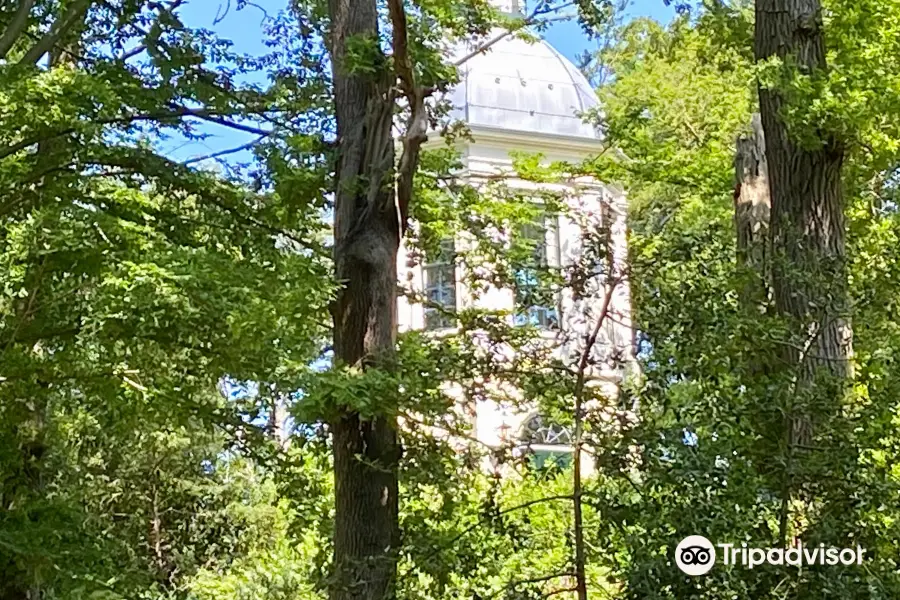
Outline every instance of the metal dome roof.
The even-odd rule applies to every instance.
[[[453,119],[461,119],[471,126],[481,126],[521,132],[601,140],[603,136],[597,127],[582,120],[580,113],[598,105],[597,97],[587,80],[573,64],[543,39],[534,43],[508,35],[484,51],[468,59],[460,68],[460,83],[449,93],[448,98],[454,107],[449,116]],[[466,56],[489,40],[503,34],[503,30],[496,30],[483,40],[457,47],[453,53],[458,59]]]

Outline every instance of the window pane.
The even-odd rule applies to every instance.
[[[540,450],[531,452],[530,463],[532,467],[537,470],[553,468],[564,470],[572,465],[572,454],[567,452],[556,452]]]
[[[456,310],[456,293],[455,264],[454,260],[455,248],[452,240],[443,240],[440,245],[438,253],[429,257],[429,262],[424,266],[423,271],[425,294],[428,302],[434,306],[425,306],[425,327],[430,330],[450,327],[454,326],[454,321],[447,311],[452,312]]]
[[[573,437],[568,427],[546,420],[542,415],[538,414],[529,418],[524,424],[520,438],[526,448],[528,461],[532,468],[539,470],[554,468],[564,469],[572,465],[573,451],[571,445],[573,441]]]
[[[433,330],[449,328],[454,326],[455,324],[454,320],[448,315],[441,313],[435,309],[426,309],[425,318],[425,328],[428,330]]]
[[[534,245],[528,265],[518,269],[514,273],[516,309],[517,313],[513,320],[516,325],[529,325],[541,328],[554,328],[558,327],[555,307],[547,304],[546,294],[541,294],[540,270],[548,266],[548,250],[547,243],[548,225],[549,219],[545,216],[540,216],[532,223],[523,225],[519,234]]]
[[[527,240],[533,245],[532,258],[534,262],[535,266],[546,266],[547,262],[547,246],[546,242],[547,230],[546,217],[540,216],[532,223],[524,225],[521,230],[520,235]]]
[[[540,415],[536,415],[528,419],[523,428],[522,436],[522,440],[528,444],[547,445],[560,445],[565,446],[572,443],[573,436],[568,428],[557,423],[548,422]]]

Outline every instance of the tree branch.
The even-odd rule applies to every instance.
[[[44,36],[29,50],[25,54],[18,63],[21,66],[36,64],[40,59],[43,56],[52,49],[61,38],[64,35],[78,22],[83,19],[93,0],[76,0],[69,8],[64,15],[53,24],[50,31]]]
[[[413,181],[418,164],[421,145],[427,140],[426,131],[428,126],[425,99],[431,91],[418,86],[408,52],[408,38],[406,14],[401,0],[388,0],[389,11],[393,27],[393,48],[394,66],[401,84],[401,88],[409,103],[410,115],[407,121],[407,130],[402,139],[403,149],[398,169],[396,199],[400,234],[402,238],[408,224],[408,214],[413,192]]]
[[[576,592],[578,588],[574,587],[569,587],[567,588],[562,588],[548,593],[543,596],[543,598],[550,598],[556,595],[560,594]]]
[[[406,13],[401,0],[388,0],[389,13],[393,28],[392,34],[394,66],[400,80],[402,90],[412,104],[412,97],[417,93],[414,74],[408,51],[408,37]]]
[[[525,509],[532,506],[543,503],[561,500],[573,500],[573,495],[555,495],[544,497],[530,501],[504,509],[486,517],[481,517],[472,525],[468,527],[449,540],[444,547],[451,546],[470,533],[481,527],[488,518],[497,517],[513,512]],[[442,548],[437,548],[425,556],[424,560],[432,559]]]
[[[147,50],[147,44],[143,43],[134,48],[123,53],[117,60],[125,62]],[[170,6],[161,9],[161,11],[170,15],[187,0],[174,0]],[[134,23],[132,27],[139,33],[143,35],[145,39],[149,36],[149,32]]]
[[[266,130],[228,120],[225,116],[238,113],[221,113],[205,109],[192,109],[184,107],[175,107],[168,110],[117,117],[95,119],[91,122],[96,125],[118,124],[123,125],[143,121],[162,121],[186,117],[192,117],[214,123],[240,131],[261,136],[269,136],[272,132]],[[30,137],[0,149],[0,160],[34,145],[73,133],[79,130],[75,127],[69,127],[54,132],[50,132]]]
[[[581,455],[583,450],[584,390],[586,371],[590,361],[590,355],[608,315],[616,282],[612,281],[607,286],[601,310],[594,326],[585,341],[585,347],[580,358],[574,390],[575,405],[574,410],[575,429],[574,436],[573,475],[573,501],[576,589],[578,600],[587,600],[586,563],[584,540],[582,505]]]
[[[30,12],[36,0],[20,0],[15,14],[0,39],[0,59],[5,58],[9,51],[21,36],[27,24]]]
[[[194,164],[200,162],[211,159],[213,159],[247,150],[255,146],[267,137],[267,135],[260,135],[257,138],[239,146],[211,153],[203,156],[193,157],[183,161],[181,164],[186,165]]]
[[[539,17],[548,13],[561,10],[575,5],[575,2],[568,2],[558,6],[543,6],[539,3],[537,8],[525,19],[508,28],[501,34],[489,40],[453,63],[453,66],[458,67],[462,65],[479,54],[484,52],[510,35],[533,24],[538,21]]]
[[[201,172],[194,171],[179,163],[147,151],[137,151],[131,156],[102,156],[89,159],[90,164],[121,168],[150,177],[165,180],[165,176],[174,177],[179,181],[177,185],[179,189],[199,197],[243,223],[274,235],[280,235],[307,249],[319,250],[312,242],[297,237],[291,232],[263,221],[250,214],[246,214],[237,203],[233,204],[224,199],[224,195],[217,194],[215,188],[210,188],[201,181],[191,185],[191,177],[203,176]],[[218,190],[225,191],[221,186]]]
[[[490,598],[494,598],[505,592],[515,590],[515,588],[521,585],[539,583],[543,583],[564,577],[573,577],[577,575],[574,572],[564,571],[552,574],[514,581],[509,583],[495,593],[488,597]],[[568,588],[562,591],[575,591],[574,588]]]

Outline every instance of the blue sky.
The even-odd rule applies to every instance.
[[[259,54],[266,51],[262,38],[264,10],[272,17],[287,8],[289,0],[254,0],[257,7],[248,6],[240,11],[236,10],[237,0],[200,0],[186,3],[178,12],[188,26],[211,29],[223,37],[232,41],[236,52],[251,54]],[[235,147],[248,142],[252,136],[214,125],[202,128],[210,137],[199,141],[172,140],[167,146],[167,153],[175,159],[181,160]],[[543,37],[569,59],[575,61],[578,55],[592,47],[579,26],[575,21],[560,21],[551,25]],[[667,23],[674,15],[674,8],[665,6],[664,0],[633,0],[626,13],[628,17],[648,16]],[[232,159],[247,160],[249,153],[244,152],[233,155]]]
[[[574,62],[579,55],[592,47],[576,21],[562,21],[552,25],[543,37],[560,52]],[[626,12],[626,18],[645,17],[650,17],[662,22],[668,22],[676,15],[673,7],[665,5],[664,0],[633,0]]]

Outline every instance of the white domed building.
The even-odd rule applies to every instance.
[[[465,174],[473,183],[512,171],[511,153],[541,154],[546,162],[580,162],[604,151],[603,132],[581,116],[598,108],[597,96],[583,74],[566,58],[543,39],[533,43],[497,29],[483,39],[475,40],[455,50],[460,71],[460,83],[446,96],[452,105],[450,120],[464,122],[472,137],[458,143]],[[401,247],[398,268],[400,280],[446,309],[455,310],[471,307],[509,310],[512,323],[528,322],[544,329],[549,343],[560,338],[558,331],[587,332],[590,319],[605,303],[603,287],[588,301],[592,306],[575,305],[569,297],[559,297],[555,306],[517,307],[515,290],[492,288],[474,295],[464,288],[461,267],[449,256],[422,264],[413,264]],[[537,454],[558,456],[571,452],[569,431],[543,419],[540,413],[498,400],[480,400],[474,408],[474,431],[479,441],[495,447],[519,440]],[[616,265],[626,264],[625,198],[622,189],[587,178],[564,184],[541,184],[571,198],[578,211],[587,212],[596,224],[610,229],[611,254]],[[612,286],[608,319],[597,341],[597,352],[625,356],[629,362],[634,353],[627,282]],[[576,261],[581,251],[581,229],[565,215],[548,217],[543,224],[540,252],[548,267],[563,267]],[[442,330],[455,326],[440,312],[401,299],[397,308],[400,331],[411,329]],[[614,391],[623,378],[625,370],[621,362],[591,376]],[[517,14],[516,0],[493,0],[495,6],[508,13]],[[508,187],[536,190],[536,184],[512,177],[506,180]],[[441,138],[433,132],[427,145],[443,144]],[[465,240],[448,240],[449,245],[465,244]],[[569,356],[574,348],[561,348]]]
[[[586,78],[571,62],[544,40],[532,43],[501,30],[496,30],[484,39],[474,41],[455,52],[458,61],[476,53],[459,66],[460,82],[448,97],[454,107],[451,117],[464,121],[470,128],[491,132],[516,132],[555,141],[566,139],[580,149],[595,152],[602,147],[602,134],[597,128],[583,119],[581,114],[598,107],[598,99]],[[501,40],[478,53],[479,48],[501,36]]]

